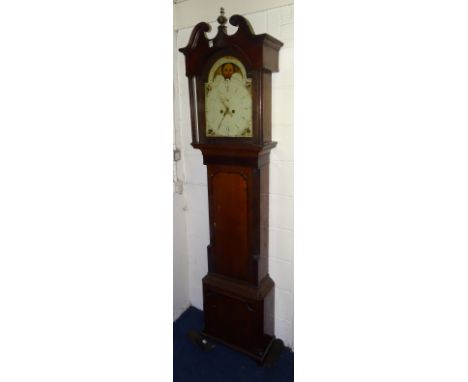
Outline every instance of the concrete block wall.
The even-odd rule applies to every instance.
[[[234,9],[226,9],[228,16],[234,13],[242,14],[250,21],[256,34],[267,33],[285,43],[280,52],[280,71],[273,74],[272,85],[273,90],[272,99],[273,106],[272,121],[273,139],[279,143],[271,153],[270,174],[270,239],[269,248],[270,260],[269,267],[271,276],[276,283],[275,316],[275,335],[284,341],[287,346],[293,347],[293,318],[294,276],[293,272],[294,254],[294,197],[293,182],[294,166],[293,143],[293,92],[294,88],[293,75],[293,32],[294,28],[293,5],[291,4],[251,13],[243,13]],[[175,85],[175,118],[176,132],[180,137],[180,148],[182,152],[181,164],[185,178],[184,183],[186,238],[186,245],[188,265],[188,289],[190,303],[199,309],[203,308],[201,279],[208,272],[206,248],[209,242],[206,168],[203,164],[201,152],[190,147],[191,137],[188,84],[185,74],[184,56],[179,52],[176,56]],[[193,26],[176,30],[176,49],[187,45]],[[208,35],[211,39],[216,33],[217,22],[212,22],[212,30]],[[234,33],[236,28],[229,25],[228,34]],[[190,2],[195,4],[197,0],[188,0],[184,5]]]

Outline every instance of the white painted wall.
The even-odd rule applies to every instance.
[[[239,14],[244,15],[256,13],[293,4],[293,0],[263,0],[232,2],[229,3],[225,0],[175,0],[173,16],[173,21],[174,29],[177,30],[193,26],[199,22],[204,21],[209,23],[215,21],[219,14],[220,7],[225,8],[227,17],[233,14]]]
[[[184,196],[174,193],[173,206],[173,320],[177,319],[188,307],[190,305],[188,289],[188,281],[189,277],[188,272],[188,262],[186,246],[187,245],[185,219],[184,209],[185,205]]]
[[[245,2],[238,6],[231,3],[226,9],[227,18],[236,13],[244,15],[251,23],[256,34],[267,33],[285,43],[280,52],[280,71],[273,74],[272,85],[273,95],[272,132],[274,140],[278,142],[278,146],[272,151],[270,167],[270,274],[276,284],[275,317],[275,335],[284,341],[287,346],[293,347],[293,257],[293,204],[294,200],[293,191],[293,42],[293,4],[275,7],[279,2],[271,2],[273,9],[265,9],[266,1],[259,1],[259,12],[245,13],[241,11],[246,8]],[[177,100],[176,119],[180,127],[183,170],[185,174],[184,185],[184,193],[187,208],[185,212],[186,222],[189,292],[190,303],[202,310],[202,278],[208,272],[206,248],[209,242],[206,168],[203,164],[201,152],[190,147],[191,137],[188,87],[183,54],[178,53],[176,57],[177,73],[175,92]],[[177,30],[176,48],[184,47],[187,43],[193,26],[200,21],[216,20],[222,2],[212,1],[214,5],[202,8],[198,5],[205,0],[189,0],[174,5],[175,27],[177,24],[178,7],[183,7],[184,15],[190,14],[191,8],[198,19],[192,18],[193,25]],[[211,39],[216,33],[216,22],[212,22],[212,30],[208,35]],[[185,15],[180,25],[190,24]],[[228,25],[228,33],[234,33],[236,28]]]
[[[173,181],[174,185],[173,200],[173,320],[177,319],[185,310],[190,305],[189,292],[189,280],[188,265],[187,242],[186,219],[185,212],[186,206],[185,197],[182,190],[178,190],[178,183],[183,185],[184,175],[182,161],[175,161],[173,171]],[[179,121],[178,115],[180,115],[178,101],[179,97],[177,92],[174,90],[174,148],[181,147],[181,125]],[[174,37],[174,89],[179,85],[177,81],[178,76],[177,71],[177,57],[176,40]]]

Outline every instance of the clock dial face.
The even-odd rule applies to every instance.
[[[210,71],[205,88],[206,135],[210,137],[252,137],[252,104],[251,79],[247,79],[245,67],[236,57],[225,56],[215,62]]]

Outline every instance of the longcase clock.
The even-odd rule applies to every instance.
[[[269,153],[277,144],[271,140],[271,82],[272,72],[278,72],[279,50],[283,44],[267,34],[256,35],[246,18],[238,15],[230,16],[229,23],[239,29],[233,34],[228,36],[224,12],[221,8],[217,35],[211,40],[204,34],[212,28],[203,21],[194,27],[188,45],[180,50],[185,56],[190,98],[192,137],[192,146],[202,151],[204,163],[207,167],[208,185],[210,242],[208,246],[208,273],[203,279],[203,304],[205,324],[203,335],[243,352],[259,361],[263,362],[274,341],[274,283],[268,272],[269,171]]]

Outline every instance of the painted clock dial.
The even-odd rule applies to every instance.
[[[224,56],[216,61],[211,68],[208,76],[208,80],[205,85],[206,136],[210,137],[252,137],[252,81],[247,76],[244,65],[236,58],[231,56]]]

